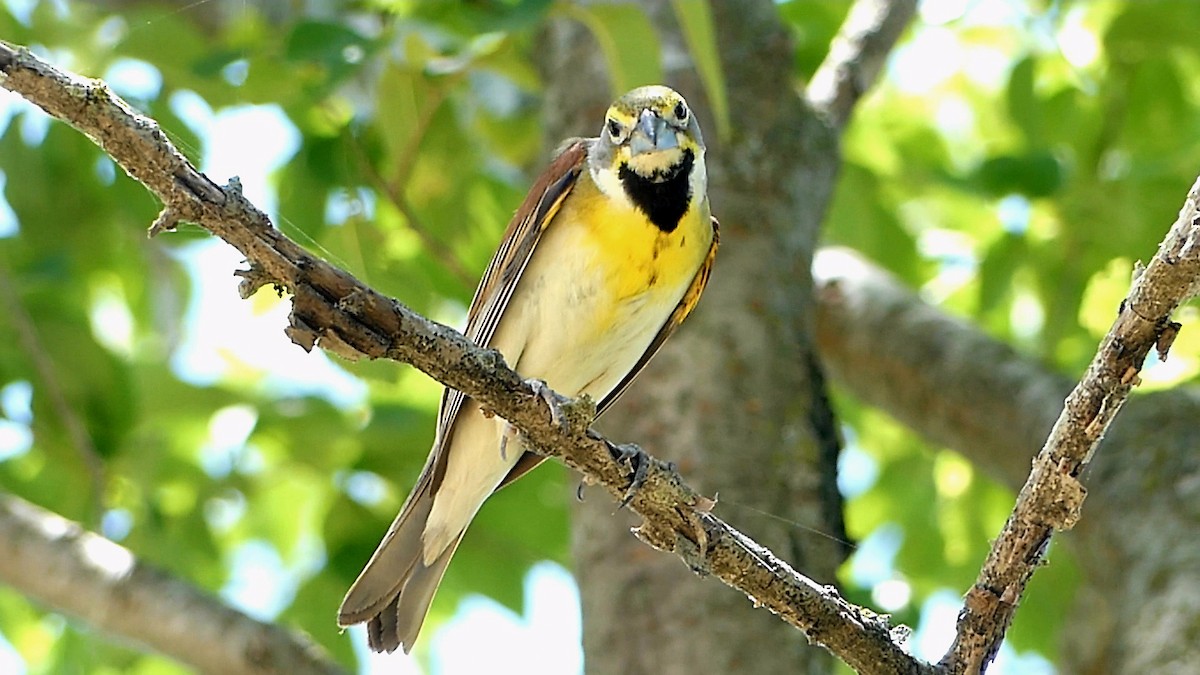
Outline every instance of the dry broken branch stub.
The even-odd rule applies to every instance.
[[[1157,357],[1162,361],[1167,361],[1169,352],[1182,327],[1181,324],[1167,319],[1161,327],[1157,338],[1155,342],[1155,346]]]

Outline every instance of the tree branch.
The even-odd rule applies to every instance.
[[[413,365],[444,384],[462,390],[521,430],[533,451],[555,457],[584,474],[586,480],[600,484],[644,519],[635,533],[649,545],[678,554],[697,574],[710,574],[742,592],[863,673],[934,673],[933,667],[911,657],[900,647],[905,631],[893,631],[885,618],[843,600],[835,589],[818,585],[710,513],[713,503],[688,487],[670,465],[646,456],[633,446],[616,446],[589,430],[593,409],[589,402],[562,401],[564,424],[553,424],[545,402],[494,350],[480,349],[454,330],[431,321],[368,288],[349,275],[312,256],[272,227],[268,219],[242,196],[236,181],[221,188],[195,169],[173,146],[153,121],[136,113],[101,83],[64,73],[28,53],[0,44],[0,85],[20,94],[91,138],[133,177],[153,191],[165,204],[150,233],[171,229],[181,220],[193,221],[237,248],[250,261],[240,289],[244,297],[267,283],[288,289],[294,295],[289,338],[307,349],[317,344],[343,355],[393,359]],[[636,475],[643,485],[627,495]]]
[[[267,623],[256,621],[164,572],[138,562],[132,552],[72,522],[21,499],[0,493],[0,541],[4,542],[4,555],[0,555],[0,579],[36,600],[65,613],[82,618],[97,629],[138,642],[204,672],[255,675],[300,673],[330,675],[344,672],[307,638]]]
[[[1073,601],[1071,629],[1063,634],[1060,668],[1065,672],[1163,672],[1200,662],[1200,648],[1187,632],[1200,615],[1200,548],[1196,544],[1195,498],[1200,473],[1194,449],[1200,441],[1195,421],[1200,413],[1200,395],[1191,387],[1133,396],[1104,438],[1101,458],[1088,467],[1088,515],[1065,541],[1082,569],[1082,584]],[[834,378],[860,399],[895,416],[927,439],[956,450],[1015,490],[1021,486],[1037,446],[1045,439],[1072,384],[1032,357],[1019,355],[1001,342],[924,302],[896,279],[864,259],[843,249],[824,249],[816,255],[817,336],[823,363]]]
[[[1030,460],[1049,432],[1072,383],[970,325],[923,302],[902,283],[849,249],[828,248],[817,251],[813,267],[817,304],[817,339],[822,361],[833,377],[866,403],[881,408],[933,443],[955,448],[992,477],[1017,490],[1029,474]]]
[[[1152,347],[1164,359],[1180,327],[1169,318],[1172,311],[1195,295],[1200,278],[1200,178],[1189,192],[1178,217],[1148,265],[1138,273],[1116,319],[1080,383],[1073,389],[1038,456],[1007,523],[995,541],[974,586],[968,592],[959,619],[956,639],[940,663],[954,673],[983,671],[994,659],[1026,585],[1044,555],[1053,531],[1071,529],[1078,520],[1086,492],[1078,478],[1133,388],[1140,382],[1139,373]]]
[[[1019,495],[1014,510],[993,547],[974,586],[968,591],[955,642],[940,664],[950,672],[979,672],[992,662],[1031,574],[1041,562],[1053,531],[1070,529],[1077,521],[1086,492],[1078,480],[1107,429],[1137,383],[1144,360],[1152,347],[1164,358],[1180,326],[1170,320],[1170,312],[1196,293],[1200,270],[1200,179],[1196,180],[1177,219],[1147,267],[1141,268],[1112,328],[1102,342],[1088,370],[1062,406],[1053,405],[1060,383],[1007,351],[998,354],[995,346],[951,319],[935,316],[929,308],[914,304],[889,285],[881,275],[854,269],[842,254],[827,251],[817,265],[817,279],[822,285],[821,342],[834,351],[862,354],[871,350],[863,326],[854,326],[859,340],[846,340],[849,316],[872,323],[893,344],[911,342],[883,352],[881,371],[896,374],[910,368],[921,368],[921,378],[880,377],[880,371],[871,371],[874,384],[889,390],[901,385],[883,384],[895,379],[921,380],[915,400],[892,408],[908,421],[930,400],[950,419],[922,424],[934,436],[952,434],[980,440],[993,435],[994,452],[976,453],[977,457],[1000,457],[1002,447],[1028,447],[1029,427],[1043,430],[1048,410],[1062,409]],[[967,377],[966,400],[952,403],[931,391],[962,375],[962,361],[934,351],[937,344],[954,344],[968,354],[978,348],[986,362],[996,366],[994,373]],[[1012,480],[1015,462],[992,460],[997,473]],[[960,404],[976,411],[971,414],[955,415]],[[972,423],[987,429],[964,432]],[[836,266],[850,271],[829,273]],[[910,338],[897,340],[897,330]],[[940,332],[955,334],[948,341]],[[856,308],[844,313],[849,302]],[[993,400],[992,394],[1010,401]],[[873,310],[859,311],[868,304]]]
[[[838,130],[844,128],[855,106],[876,80],[886,61],[888,55],[915,13],[917,0],[857,0],[832,43],[828,54],[808,85],[806,92],[810,105]]]

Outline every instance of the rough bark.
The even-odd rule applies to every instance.
[[[837,446],[829,425],[813,424],[824,398],[810,360],[811,304],[808,270],[815,235],[829,197],[839,161],[835,134],[804,107],[790,79],[791,47],[771,2],[712,3],[734,116],[732,137],[722,144],[711,118],[704,117],[713,212],[722,221],[722,246],[711,283],[696,312],[600,426],[647,442],[708,494],[719,493],[717,512],[746,526],[754,538],[784,555],[797,569],[823,583],[831,583],[844,552],[838,541],[810,533],[809,527],[841,537],[840,509],[833,474]],[[575,510],[574,552],[582,590],[588,671],[596,673],[829,672],[831,660],[739,598],[710,583],[698,582],[675,560],[648,552],[628,535],[629,521],[604,501],[592,499]],[[550,130],[556,135],[594,134],[593,123],[581,129],[574,120],[600,120],[610,97],[593,42],[582,26],[557,23],[548,37]],[[664,42],[668,84],[680,90],[702,117],[710,108],[693,70],[667,2],[645,2]]]
[[[1193,631],[1200,619],[1200,459],[1194,450],[1200,443],[1200,397],[1193,388],[1133,396],[1103,442],[1085,477],[1090,495],[1080,525],[1063,539],[1082,569],[1081,585],[1063,638],[1062,673],[1131,674],[1186,671],[1200,661],[1200,646]],[[1070,388],[1066,379],[963,322],[921,301],[913,292],[865,260],[846,251],[829,249],[819,252],[814,268],[817,281],[819,346],[834,379],[859,398],[894,415],[930,441],[954,449],[1014,489],[1023,481],[1037,445],[1050,429]]]

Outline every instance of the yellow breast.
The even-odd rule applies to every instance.
[[[500,350],[523,376],[545,380],[553,389],[568,395],[587,393],[599,401],[628,373],[679,304],[709,250],[712,234],[705,203],[693,206],[673,232],[665,233],[648,221],[642,213],[604,196],[584,174],[541,239],[490,345]]]
[[[713,237],[706,204],[694,203],[674,230],[668,233],[655,226],[637,209],[605,196],[585,175],[559,215],[583,228],[585,244],[594,247],[596,263],[608,268],[606,292],[618,302],[646,293],[661,294],[672,302],[666,311],[670,312],[678,298],[687,287],[706,256]]]

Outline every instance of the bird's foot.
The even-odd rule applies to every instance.
[[[557,425],[561,430],[566,430],[567,424],[566,416],[559,402],[560,397],[542,380],[530,378],[524,381],[533,391],[535,395],[546,404],[550,412],[552,424]],[[510,442],[516,440],[521,433],[519,429],[510,423],[506,423],[505,430],[501,437],[500,446],[501,458],[507,460],[507,448]]]
[[[629,466],[633,472],[630,484],[619,504],[619,509],[627,506],[643,486],[648,478],[650,466],[652,460],[639,446],[632,444],[625,444],[618,446],[609,444],[609,448],[617,462]]]
[[[524,381],[530,386],[533,391],[547,406],[551,415],[551,422],[564,431],[566,428],[566,417],[559,403],[559,395],[554,392],[543,380],[531,378]]]

